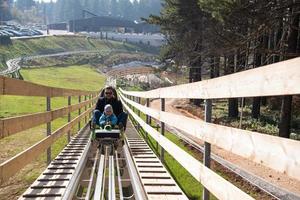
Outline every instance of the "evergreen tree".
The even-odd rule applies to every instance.
[[[132,19],[133,17],[132,12],[133,8],[132,10],[133,5],[131,4],[130,0],[119,0],[119,3],[118,1],[119,6],[120,16],[123,18]]]
[[[109,10],[109,14],[114,17],[117,17],[118,16],[120,12],[119,13],[119,8],[117,0],[110,0]]]
[[[21,10],[28,10],[32,8],[35,4],[35,1],[33,0],[17,0],[16,3],[16,7]]]
[[[215,67],[222,67],[225,75],[250,68],[261,66],[274,62],[290,58],[299,55],[299,12],[300,6],[298,1],[290,0],[253,0],[198,0],[198,6],[191,0],[186,1],[180,0],[166,0],[160,16],[151,16],[147,21],[154,24],[160,25],[163,32],[167,37],[168,44],[163,49],[162,55],[166,58],[171,58],[180,64],[187,64],[191,67],[190,74],[190,83],[196,78],[201,79],[201,70],[198,69],[203,67],[203,61],[211,63],[210,69],[212,78],[220,74],[220,70]],[[282,101],[280,129],[280,136],[289,137],[292,96],[285,96]],[[260,102],[265,102],[265,98],[254,98],[252,114],[253,118],[259,118],[260,114]],[[238,117],[238,103],[237,99],[229,99],[229,117]],[[146,0],[141,2],[140,6],[145,7]],[[221,64],[212,63],[216,60],[220,60]],[[197,77],[194,76],[198,73]]]
[[[82,18],[82,8],[81,4],[79,0],[58,0],[56,4],[56,21],[61,22],[65,22],[70,20]]]
[[[6,21],[11,19],[10,6],[12,2],[8,0],[0,0],[0,22],[2,21]]]

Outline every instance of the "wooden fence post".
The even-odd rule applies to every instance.
[[[141,98],[139,97],[137,97],[137,103],[141,104],[139,103],[141,103]],[[138,115],[140,118],[141,113],[139,109],[138,111]]]
[[[87,116],[85,116],[85,124],[87,124]],[[87,95],[85,95],[84,98],[85,101],[87,101]],[[85,105],[85,111],[87,111],[87,105]]]
[[[140,97],[136,97],[136,101],[139,105],[141,101],[141,98]],[[141,113],[139,109],[136,108],[138,116],[141,117]],[[137,127],[137,129],[140,130],[140,125],[138,122]]]
[[[81,120],[79,120],[78,125],[78,132],[80,130],[81,126]],[[81,103],[81,95],[79,95],[78,102],[79,103]],[[79,109],[78,112],[78,117],[81,113],[81,109]]]
[[[204,145],[204,153],[203,162],[206,167],[210,168],[211,154],[211,144],[207,142],[205,142]],[[209,99],[205,100],[205,122],[211,122],[212,108],[212,100],[207,100]],[[209,192],[206,188],[204,188],[203,195],[203,200],[209,200],[210,193]]]
[[[161,122],[161,127],[160,131],[163,136],[165,135],[165,123],[163,122]],[[161,111],[165,111],[165,100],[163,97],[161,100]],[[164,163],[164,151],[163,147],[161,147],[161,151],[160,158],[162,163]]]
[[[68,133],[67,138],[68,136],[67,140],[68,138],[68,144],[71,140],[71,130],[69,130]],[[68,96],[68,106],[72,105],[71,104],[71,96]],[[72,121],[71,120],[71,112],[69,112],[68,115],[68,122]]]
[[[149,119],[149,115],[146,115],[146,123],[150,125],[151,126],[150,120]],[[146,106],[149,107],[150,105],[150,100],[148,97],[146,100]],[[146,141],[148,144],[148,133],[146,130]]]
[[[46,98],[46,109],[47,111],[51,111],[51,98],[52,97],[48,96]],[[51,162],[51,148],[50,146],[47,150],[47,164],[48,166]],[[47,125],[47,130],[46,132],[47,136],[51,135],[51,122],[48,122]]]
[[[89,100],[90,100],[94,97],[93,96],[91,93],[89,96]],[[92,107],[92,103],[90,101],[89,106],[90,109]],[[89,119],[91,119],[91,111],[89,114]]]

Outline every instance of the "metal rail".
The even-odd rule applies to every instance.
[[[118,153],[119,152],[115,151],[116,163],[117,170],[117,174],[119,189],[120,200],[123,200],[123,196],[122,185],[120,171],[119,162]]]
[[[108,195],[108,199],[111,200],[115,200],[116,198],[115,192],[116,194],[115,187],[115,182],[114,165],[114,157],[115,156],[111,155],[109,157],[109,180]]]
[[[45,198],[50,197],[56,197],[62,199],[71,199],[75,192],[78,181],[78,177],[81,173],[85,165],[87,152],[89,151],[90,146],[89,133],[87,130],[87,125],[79,131],[79,132],[71,141],[62,151],[50,164],[47,168],[29,188],[25,192],[19,199]]]
[[[97,200],[99,199],[100,200],[102,195],[101,195],[102,193],[104,178],[103,178],[105,174],[104,175],[105,163],[105,158],[106,152],[105,154],[101,154],[100,156],[100,160],[98,168],[98,174],[97,178],[96,187],[94,195],[94,199]]]
[[[144,190],[139,178],[139,176],[132,158],[128,147],[126,143],[123,147],[123,151],[125,156],[125,159],[127,164],[130,177],[131,180],[133,185],[134,185],[133,189],[135,197],[136,200],[146,200],[147,198]]]
[[[94,162],[90,175],[89,183],[86,195],[85,200],[89,200],[90,198],[90,196],[92,188],[94,177],[95,172],[98,159],[99,153],[99,149],[97,148],[96,154],[94,160]]]

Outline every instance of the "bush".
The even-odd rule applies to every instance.
[[[10,37],[11,36],[0,36],[0,45],[11,45],[12,43]]]

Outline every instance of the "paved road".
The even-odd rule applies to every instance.
[[[15,72],[21,68],[20,63],[22,61],[30,60],[39,58],[48,57],[52,57],[69,55],[80,54],[91,54],[102,53],[105,51],[97,51],[93,50],[95,51],[78,51],[64,52],[51,54],[47,54],[34,56],[18,57],[20,58],[11,59],[6,62],[7,68],[6,70],[0,71],[0,75],[5,75],[10,74]]]

